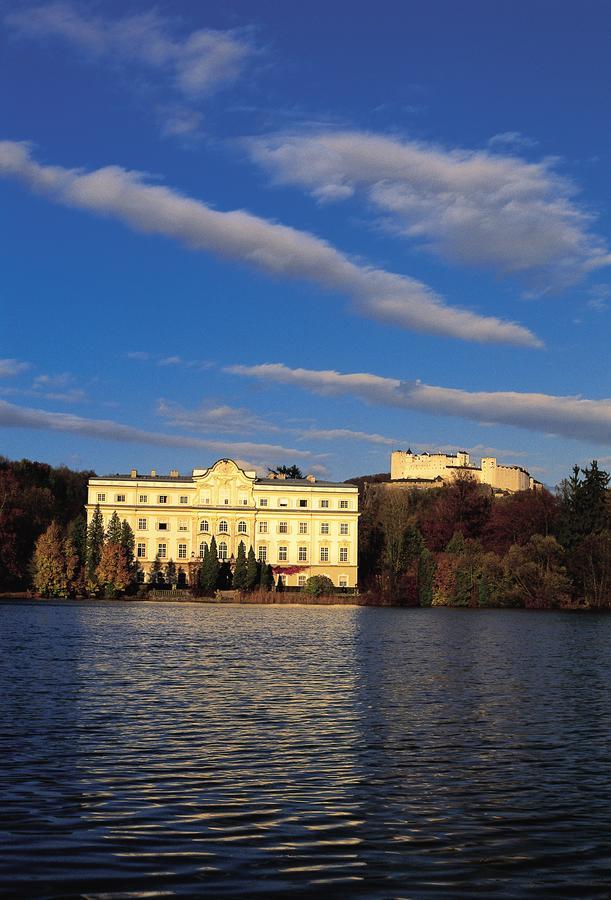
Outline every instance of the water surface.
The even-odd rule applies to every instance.
[[[192,896],[229,897],[286,895],[352,897],[608,897],[611,880],[610,826],[611,766],[611,617],[525,611],[411,610],[352,607],[223,606],[161,603],[0,603],[0,658],[1,734],[0,888],[6,896],[110,898]]]

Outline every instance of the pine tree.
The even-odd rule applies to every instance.
[[[246,590],[251,591],[258,585],[260,577],[259,568],[252,545],[251,545],[248,552],[246,567],[246,582],[245,586]]]
[[[169,559],[166,565],[165,570],[165,575],[167,583],[171,586],[175,585],[177,581],[177,574],[176,565],[172,559]]]
[[[117,512],[113,511],[106,530],[105,539],[107,543],[118,545],[120,546],[122,533],[121,521]]]
[[[134,579],[137,569],[137,565],[135,561],[135,537],[132,529],[126,519],[121,524],[121,529],[120,544],[123,550],[126,561],[131,578]]]
[[[149,575],[150,579],[150,583],[156,585],[163,582],[163,568],[158,554],[157,554],[151,566]]]
[[[247,564],[245,546],[241,540],[238,547],[237,556],[233,576],[233,588],[240,591],[245,591],[247,584]]]
[[[95,590],[96,578],[95,573],[100,561],[104,542],[104,535],[103,518],[98,504],[96,506],[87,530],[87,547],[86,558],[87,578],[90,588]]]
[[[230,563],[227,561],[223,561],[219,567],[219,572],[216,587],[220,590],[229,590],[232,586],[232,575]]]
[[[273,569],[271,565],[269,564],[262,563],[261,568],[260,584],[262,589],[268,591],[273,591],[275,583]],[[281,576],[279,576],[280,581]]]
[[[219,577],[219,564],[216,540],[212,535],[208,552],[204,557],[201,574],[201,587],[206,592],[212,592],[217,588],[217,584]]]

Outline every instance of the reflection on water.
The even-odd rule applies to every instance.
[[[346,608],[209,606],[195,604],[29,603],[0,603],[2,811],[0,818],[0,885],[5,894],[36,897],[261,896],[291,893],[345,897],[608,896],[611,871],[609,846],[611,618],[554,613]]]

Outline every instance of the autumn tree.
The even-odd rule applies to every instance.
[[[124,553],[120,543],[106,542],[103,547],[100,561],[96,570],[96,577],[105,597],[110,598],[115,598],[125,591],[130,581],[130,575]]]
[[[529,608],[545,608],[563,606],[569,602],[571,594],[571,585],[566,573],[563,548],[553,536],[533,535],[525,546],[512,545],[505,558],[505,572],[508,585],[505,598],[517,605],[523,605]]]
[[[67,539],[63,530],[57,522],[53,521],[42,535],[37,539],[32,562],[32,580],[37,591],[44,596],[66,598],[71,595],[78,566],[78,560],[74,546],[71,540]]]

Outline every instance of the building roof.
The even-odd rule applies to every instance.
[[[134,483],[143,482],[167,482],[179,484],[193,484],[196,479],[192,476],[154,475],[135,475],[115,473],[101,476],[90,476],[90,482],[100,481],[122,481]],[[271,485],[281,487],[299,487],[306,488],[319,487],[340,488],[348,490],[355,490],[357,486],[343,482],[322,481],[317,479],[313,482],[306,479],[256,477],[254,483],[258,485]]]

